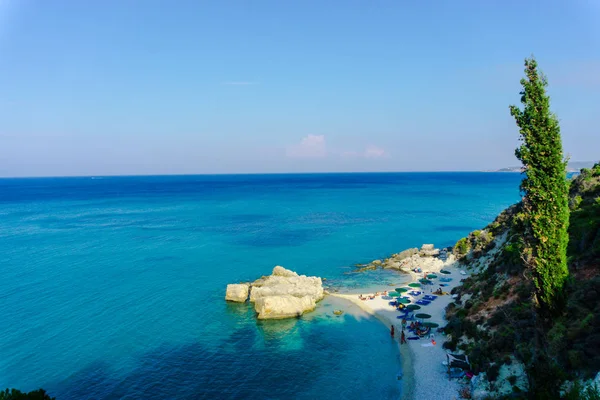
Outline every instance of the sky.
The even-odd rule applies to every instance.
[[[533,54],[548,78],[551,107],[560,119],[565,152],[575,161],[600,160],[600,0],[507,0],[403,1],[305,0],[299,1],[167,0],[0,0],[0,177],[37,176],[382,171],[451,171],[484,170],[519,165],[513,153],[518,144],[518,131],[507,106],[518,103],[524,58]]]

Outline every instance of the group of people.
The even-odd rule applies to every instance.
[[[381,295],[386,296],[388,295],[388,291],[385,291],[381,292],[377,292],[373,295],[367,295],[365,296],[361,294],[357,297],[361,300],[371,300],[375,299],[376,296],[380,296]]]
[[[405,334],[404,330],[404,326],[401,332],[400,343],[403,344],[407,343]],[[394,338],[395,334],[395,330],[394,325],[391,325],[391,337]]]
[[[414,322],[412,322],[409,327],[409,330],[413,331],[416,335],[421,337],[425,336],[431,332],[431,328],[429,327],[423,327],[423,325],[418,321]]]

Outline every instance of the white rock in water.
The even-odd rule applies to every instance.
[[[276,276],[289,277],[298,277],[297,273],[290,270],[288,270],[280,266],[276,266],[273,270],[272,275]]]
[[[433,244],[423,244],[421,249],[420,251],[420,255],[426,257],[431,257],[439,255],[439,249],[435,249]]]
[[[316,305],[315,299],[311,296],[297,297],[290,295],[281,295],[277,296],[269,296],[256,299],[255,304],[255,309],[258,314],[258,319],[279,319],[297,317],[301,316],[304,312],[309,311],[314,309]]]
[[[296,297],[301,297],[310,296],[316,301],[321,300],[324,296],[321,278],[315,277],[308,277],[303,275],[299,276],[298,275],[292,276],[271,275],[260,279],[252,283],[252,288],[249,301],[254,302],[258,299],[263,297],[289,295]]]
[[[227,286],[225,299],[229,301],[240,302],[244,302],[248,299],[250,284],[229,284]]]
[[[264,276],[250,284],[250,302],[254,302],[259,319],[278,319],[296,317],[315,308],[317,302],[324,298],[324,293],[321,277],[307,277],[277,265],[270,276]],[[248,285],[234,285],[227,286],[226,300],[244,302],[248,296]]]

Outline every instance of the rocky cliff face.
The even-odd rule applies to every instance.
[[[249,301],[253,302],[259,319],[279,319],[296,317],[300,316],[305,312],[313,310],[318,302],[325,296],[322,285],[322,279],[318,277],[310,277],[303,275],[299,275],[295,272],[276,265],[270,276],[265,276],[249,284],[232,284],[227,286],[226,300],[240,302],[245,302],[248,298],[248,291],[250,294]]]
[[[476,399],[489,397],[496,398],[524,396],[525,391],[537,398],[559,398],[574,387],[574,381],[590,385],[600,369],[600,301],[600,186],[600,163],[590,170],[585,170],[570,183],[569,269],[571,277],[564,289],[564,298],[560,311],[552,315],[540,311],[531,294],[535,289],[529,268],[520,256],[524,249],[519,214],[522,210],[519,204],[507,209],[491,224],[481,231],[475,231],[457,242],[454,252],[465,269],[471,271],[471,275],[452,291],[458,298],[447,307],[448,324],[445,328],[447,341],[444,346],[454,352],[463,352],[469,355],[473,371],[478,378],[472,381],[471,398]],[[574,396],[568,398],[587,398]]]

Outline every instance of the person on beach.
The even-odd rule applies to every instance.
[[[407,343],[404,330],[402,330],[401,335],[401,344],[403,344]]]
[[[395,333],[394,328],[393,324],[392,326],[391,324],[391,337],[394,338]]]

